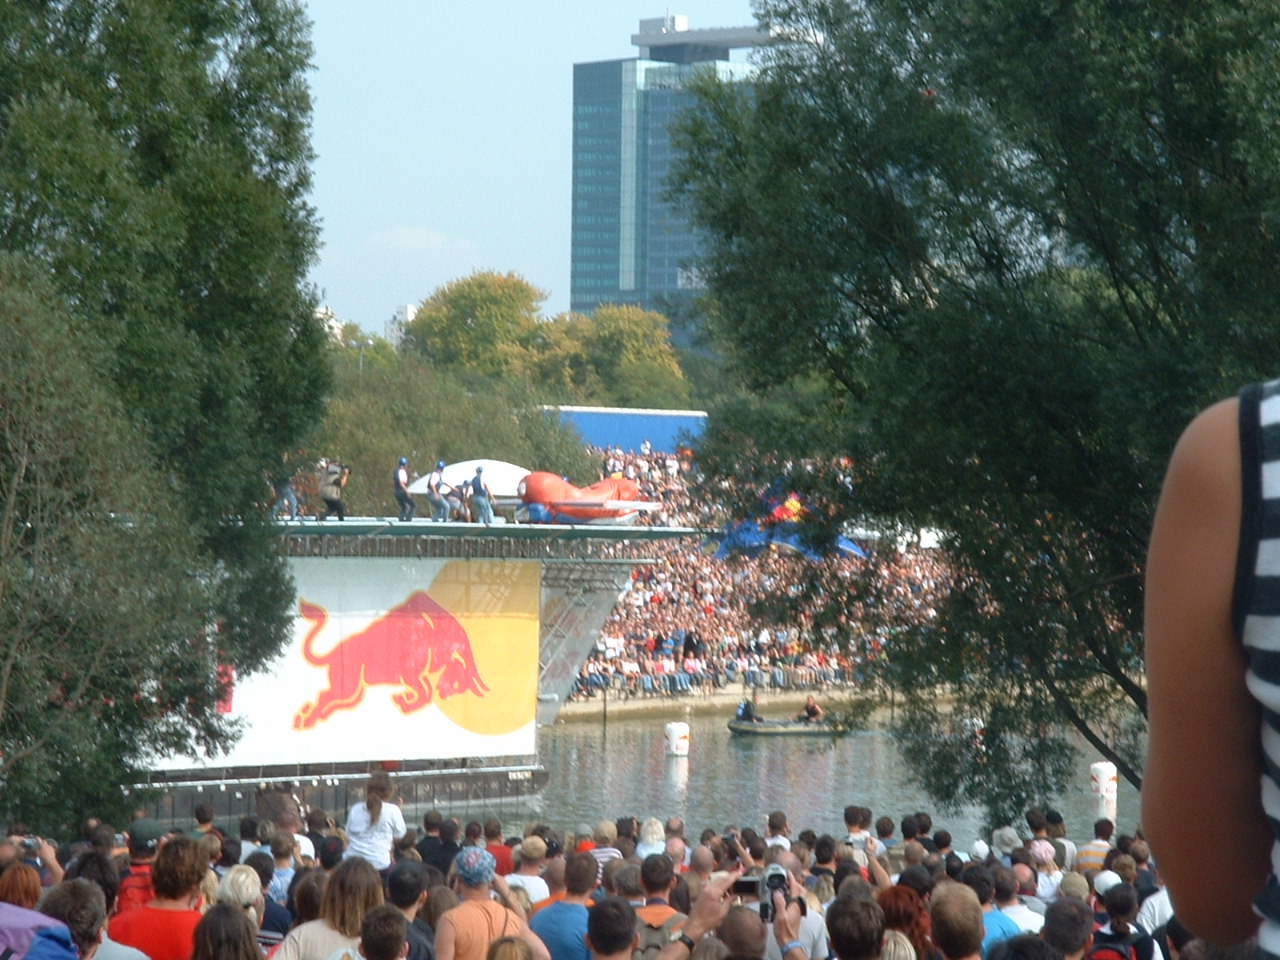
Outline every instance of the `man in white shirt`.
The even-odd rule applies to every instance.
[[[818,910],[806,912],[800,920],[798,932],[795,939],[811,960],[825,960],[829,955],[828,938],[824,917]],[[800,889],[803,885],[800,861],[794,854],[787,852],[778,855],[775,862],[787,870],[790,875],[793,890]],[[784,960],[781,949],[774,934],[773,924],[767,924],[768,934],[765,945],[765,960]],[[766,890],[762,889],[761,896],[769,895]]]
[[[1018,882],[1012,870],[1001,866],[993,869],[994,897],[997,908],[1016,924],[1022,933],[1039,933],[1044,922],[1044,917],[1026,906],[1018,896]]]
[[[541,875],[547,852],[546,844],[539,836],[533,835],[524,838],[514,852],[518,867],[513,873],[506,875],[509,887],[523,887],[529,895],[531,903],[537,903],[550,895],[549,887]]]
[[[766,845],[771,846],[779,846],[788,851],[790,850],[789,829],[786,814],[782,811],[774,811],[769,814],[767,822],[767,830]]]

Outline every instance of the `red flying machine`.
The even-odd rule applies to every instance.
[[[518,483],[517,493],[530,522],[539,523],[633,525],[640,512],[654,510],[660,507],[660,503],[639,500],[639,490],[636,481],[619,477],[609,477],[581,489],[556,474],[540,471],[531,473]]]

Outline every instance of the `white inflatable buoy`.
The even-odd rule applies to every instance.
[[[690,733],[689,723],[677,721],[667,723],[665,727],[666,745],[666,751],[669,756],[687,757],[689,753]]]
[[[1090,765],[1090,791],[1095,801],[1095,817],[1099,819],[1105,818],[1117,823],[1117,805],[1118,785],[1117,768],[1112,762],[1100,761]]]

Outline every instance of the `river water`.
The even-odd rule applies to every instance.
[[[794,834],[807,827],[839,836],[843,834],[843,808],[850,803],[869,806],[875,816],[888,815],[898,821],[910,811],[929,810],[936,828],[950,829],[960,849],[967,850],[980,833],[981,811],[972,805],[946,814],[914,784],[890,736],[882,731],[859,731],[840,738],[776,738],[731,736],[722,717],[691,717],[689,757],[669,757],[666,752],[664,719],[609,720],[608,724],[569,723],[539,730],[539,758],[551,775],[547,786],[533,807],[520,811],[523,816],[540,818],[561,829],[572,830],[576,824],[633,813],[640,818],[681,815],[694,838],[704,827],[753,826],[762,831],[769,811],[786,810]],[[1074,784],[1054,803],[1064,816],[1070,837],[1080,843],[1090,840],[1097,807],[1089,789],[1089,764],[1101,758],[1085,753],[1079,764]],[[1131,832],[1139,817],[1137,792],[1121,780],[1116,816],[1122,832]]]

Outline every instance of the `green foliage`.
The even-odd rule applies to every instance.
[[[212,748],[231,732],[214,708],[221,690],[215,676],[220,654],[208,629],[215,617],[214,593],[189,572],[209,564],[170,484],[163,483],[148,454],[148,439],[128,416],[72,328],[52,286],[7,255],[0,255],[0,463],[0,588],[0,772],[7,809],[47,830],[71,827],[89,811],[121,818],[130,811],[122,785],[141,779],[139,771],[154,755]]]
[[[738,378],[761,396],[713,426],[704,461],[716,470],[766,482],[800,457],[819,458],[786,476],[810,498],[812,524],[831,528],[852,519],[893,528],[940,527],[954,580],[935,621],[914,623],[880,595],[875,566],[837,609],[888,637],[885,680],[913,698],[901,729],[916,768],[939,800],[963,790],[998,815],[1059,790],[1076,732],[1138,785],[1145,698],[1141,668],[1140,579],[1147,532],[1163,466],[1181,424],[1204,403],[1275,371],[1280,352],[1276,318],[1280,117],[1258,106],[1273,99],[1278,4],[1135,5],[811,0],[765,1],[761,19],[797,39],[769,48],[752,90],[707,79],[679,138],[685,153],[674,179],[709,238],[703,267],[720,305],[710,318]],[[976,717],[986,729],[984,752],[953,766],[952,717]],[[797,394],[811,401],[791,413],[781,399]]]
[[[220,650],[244,672],[259,668],[277,652],[290,627],[290,587],[275,534],[259,509],[263,473],[315,423],[329,376],[323,335],[304,276],[315,251],[317,229],[305,196],[309,189],[309,96],[304,79],[310,52],[305,18],[292,0],[186,2],[76,0],[2,5],[0,18],[0,174],[0,250],[22,254],[40,264],[67,316],[67,336],[93,356],[101,387],[126,410],[142,432],[128,442],[136,470],[161,477],[194,544],[190,563],[174,563],[168,576],[199,581],[212,600],[200,627],[217,625]],[[128,777],[130,757],[109,730],[82,743],[84,767]],[[207,724],[207,699],[185,722],[211,745],[226,738]],[[191,657],[190,682],[209,686],[208,661]],[[154,594],[136,590],[133,606],[150,607]],[[84,570],[82,587],[106,581]],[[188,663],[171,660],[168,670],[186,674]],[[169,737],[157,736],[154,747],[167,750]]]
[[[547,295],[514,273],[480,272],[451,282],[433,292],[420,306],[414,320],[405,326],[406,343],[411,351],[442,366],[459,366],[489,375],[522,366],[524,354],[533,338],[540,305]]]
[[[524,381],[541,402],[639,407],[680,408],[689,402],[688,386],[670,341],[669,324],[664,316],[631,306],[602,305],[593,316],[568,313],[547,320],[538,311],[546,295],[515,274],[480,272],[439,287],[424,301],[412,322],[406,325],[403,351],[429,360],[438,367],[469,375],[499,376],[506,380]]]
[[[343,500],[355,515],[396,516],[391,475],[400,456],[409,458],[411,474],[427,474],[438,460],[500,459],[534,469],[551,470],[583,484],[596,479],[595,466],[587,456],[580,437],[529,401],[529,385],[436,366],[409,355],[386,354],[378,346],[366,353],[363,373],[352,350],[339,351],[336,357],[336,388],[315,445],[316,454],[340,459],[354,469]]]
[[[632,407],[678,408],[689,403],[688,386],[671,343],[667,320],[660,314],[625,305],[601,305],[592,316],[569,313],[541,323],[531,365],[544,395],[565,402]]]

